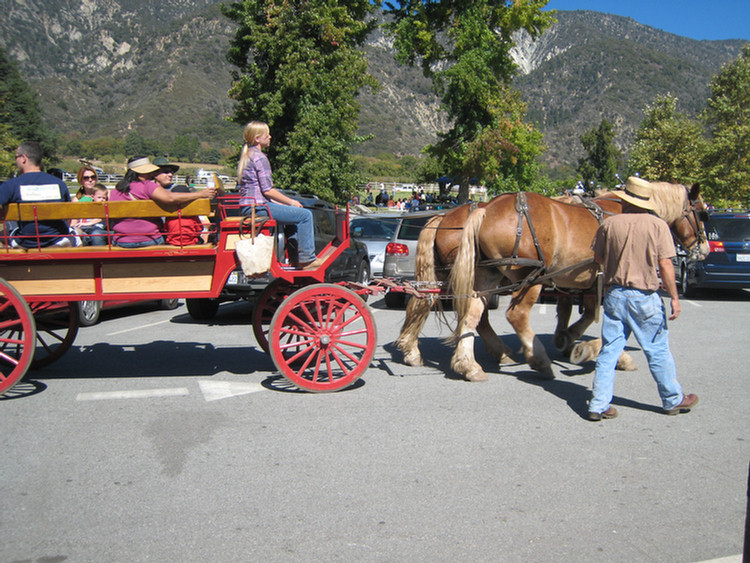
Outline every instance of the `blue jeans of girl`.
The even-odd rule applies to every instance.
[[[646,292],[641,290],[617,286],[613,286],[608,290],[603,303],[602,347],[596,362],[596,372],[593,383],[592,396],[589,405],[589,412],[602,413],[608,409],[613,398],[614,388],[615,367],[630,335],[633,334],[646,356],[651,374],[656,382],[663,409],[671,409],[677,406],[683,399],[682,389],[676,377],[675,363],[669,347],[666,314],[663,302],[658,292]]]
[[[271,216],[278,225],[284,226],[284,230],[287,237],[287,243],[292,248],[296,248],[298,262],[308,262],[316,259],[312,211],[308,209],[275,203],[267,203]],[[266,215],[265,206],[256,206],[256,215]],[[242,209],[243,214],[250,215],[250,207]]]

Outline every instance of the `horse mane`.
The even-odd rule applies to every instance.
[[[685,209],[687,195],[687,191],[684,185],[665,182],[650,182],[653,189],[653,197],[657,205],[656,214],[670,225],[680,219]]]

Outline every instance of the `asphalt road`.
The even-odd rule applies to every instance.
[[[59,362],[35,373],[0,402],[0,562],[48,563],[71,562],[519,562],[582,561],[683,563],[716,560],[738,563],[743,549],[748,479],[750,414],[748,329],[750,294],[683,301],[683,315],[669,326],[682,386],[702,399],[694,412],[671,418],[660,413],[657,393],[640,349],[631,351],[640,370],[618,375],[616,385],[618,419],[592,423],[584,418],[594,365],[575,366],[554,355],[556,380],[542,381],[523,364],[495,368],[477,343],[478,358],[491,375],[487,384],[457,381],[449,372],[450,350],[439,340],[449,333],[432,321],[426,326],[422,349],[430,364],[420,368],[405,367],[393,346],[404,312],[385,309],[381,299],[372,302],[380,343],[371,367],[354,388],[335,394],[294,393],[277,377],[271,360],[254,343],[247,304],[224,305],[214,323],[192,323],[183,306],[174,311],[108,311],[100,325],[80,330],[75,346]],[[537,305],[532,322],[548,349],[556,315],[552,305]],[[519,343],[502,316],[506,297],[492,317],[497,330],[515,350]],[[586,337],[599,335],[595,324]]]

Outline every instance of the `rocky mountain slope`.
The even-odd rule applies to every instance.
[[[11,0],[9,9],[0,23],[0,40],[38,93],[46,116],[59,133],[87,138],[122,136],[135,129],[145,137],[168,139],[184,133],[221,147],[240,137],[240,126],[228,122],[233,104],[227,97],[232,67],[224,58],[234,25],[220,14],[219,3],[210,0]],[[626,148],[642,118],[642,109],[659,94],[671,93],[679,97],[682,110],[693,115],[705,105],[708,82],[723,64],[739,55],[742,41],[694,41],[644,26],[631,19],[591,12],[560,12],[557,23],[535,43],[519,34],[514,56],[521,72],[516,82],[529,104],[529,118],[540,125],[549,149],[544,158],[552,166],[573,166],[581,151],[579,137],[606,117],[616,125],[617,143]],[[446,125],[428,83],[419,70],[396,65],[389,40],[376,33],[366,47],[372,73],[382,85],[377,94],[362,93],[361,133],[375,136],[357,150],[368,155],[381,152],[417,154]]]

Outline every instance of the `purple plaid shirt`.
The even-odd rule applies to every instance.
[[[271,167],[268,158],[262,151],[255,147],[250,147],[247,162],[243,170],[239,185],[241,198],[239,204],[244,206],[252,204],[261,205],[267,204],[270,200],[263,194],[274,187],[272,179]]]

